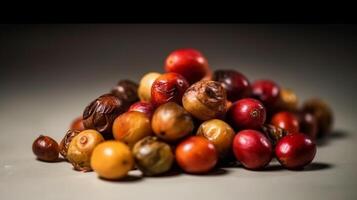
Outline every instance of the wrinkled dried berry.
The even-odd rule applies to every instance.
[[[264,124],[262,127],[262,131],[272,143],[274,145],[282,138],[286,135],[289,133],[285,130],[279,127],[273,126],[275,125],[268,124]]]
[[[183,97],[182,101],[184,108],[196,118],[202,120],[207,120],[217,118],[222,118],[226,112],[227,98],[226,91],[219,82],[213,81],[202,80],[194,84],[188,88]]]
[[[83,113],[83,122],[86,129],[92,129],[96,130],[102,134],[106,139],[112,139],[112,126],[115,118],[126,111],[128,107],[127,103],[121,99],[113,95],[109,94],[106,94],[99,97],[90,103],[85,109]]]
[[[68,130],[68,131],[65,135],[63,139],[61,141],[59,146],[60,152],[60,153],[63,157],[64,158],[66,159],[68,149],[69,145],[73,138],[81,132],[82,131],[76,130]]]

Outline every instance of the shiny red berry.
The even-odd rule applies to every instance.
[[[218,153],[214,145],[207,139],[203,137],[199,136],[191,136],[183,141],[177,146],[176,151],[176,160],[178,164],[185,172],[192,173],[206,173],[214,168],[218,160]]]
[[[304,134],[300,133],[288,135],[282,138],[277,144],[275,148],[275,154],[281,165],[288,169],[300,169],[312,162],[315,156],[316,152],[316,145],[309,137]]]
[[[245,130],[238,132],[234,139],[233,144],[233,151],[236,158],[245,168],[256,170],[261,169],[268,165],[272,158],[273,154],[273,150],[271,142],[260,132],[255,130]]]
[[[259,101],[255,99],[250,98],[246,98],[235,102],[229,109],[228,112],[227,116],[230,123],[234,128],[239,130],[246,129],[260,129],[261,127],[264,123],[266,119],[266,111],[262,103]]]
[[[167,58],[165,64],[165,71],[168,72],[172,72],[177,73],[181,75],[186,78],[189,83],[192,84],[200,80],[209,74],[209,72],[208,63],[206,59],[202,54],[202,53],[197,50],[188,48],[186,49],[179,49],[172,52]]]
[[[281,128],[285,130],[290,134],[291,133],[298,133],[299,131],[299,123],[298,119],[293,113],[289,112],[278,112],[280,113],[276,113],[273,117],[271,123],[272,124],[277,127]]]

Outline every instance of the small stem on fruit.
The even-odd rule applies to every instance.
[[[258,110],[254,110],[251,112],[251,116],[254,118],[257,118],[259,114]]]
[[[88,140],[89,139],[85,136],[84,136],[80,138],[80,143],[82,144],[86,144]]]

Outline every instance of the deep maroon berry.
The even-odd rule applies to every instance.
[[[315,156],[316,152],[316,145],[309,137],[304,134],[300,133],[291,134],[284,137],[278,142],[275,148],[275,154],[281,165],[288,169],[300,169],[312,162]]]
[[[216,70],[213,75],[212,80],[220,82],[227,92],[227,96],[228,100],[233,101],[233,102],[243,98],[249,97],[251,93],[251,89],[250,84],[247,78],[242,74],[234,70]]]
[[[240,163],[245,167],[249,169],[255,169],[253,170],[261,169],[268,165],[272,158],[273,152],[272,144],[261,132],[254,130],[245,130],[238,132],[234,139],[233,144],[233,151],[235,156]]]
[[[266,107],[269,111],[274,109],[274,107],[277,102],[279,98],[280,91],[280,87],[274,82],[270,80],[257,80],[259,81],[255,81],[252,85],[252,93],[253,97],[261,101]]]
[[[246,129],[254,129],[259,130],[264,123],[266,119],[266,111],[262,103],[259,101],[255,99],[250,98],[246,98],[238,101],[233,104],[230,108],[227,115],[228,119],[230,123],[234,128],[239,130]]]
[[[138,84],[130,80],[120,80],[114,88],[112,88],[111,93],[112,94],[117,97],[121,99],[127,103],[129,105],[130,105],[139,100],[138,93]]]
[[[312,114],[308,112],[301,112],[297,114],[297,115],[299,122],[300,132],[305,134],[309,136],[311,139],[315,140],[317,135],[318,127],[318,123],[316,117]]]

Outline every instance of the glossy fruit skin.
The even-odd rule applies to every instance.
[[[247,78],[242,74],[234,70],[218,70],[214,71],[212,80],[220,82],[224,88],[227,92],[227,99],[233,102],[243,98],[248,98],[251,94],[251,87],[249,82]]]
[[[152,132],[151,125],[149,117],[143,113],[135,111],[130,111],[122,114],[116,118],[113,124],[113,135],[116,141],[117,140],[123,142],[129,146],[130,148],[134,146],[134,144],[143,138],[152,135]]]
[[[112,94],[123,100],[129,105],[139,100],[138,93],[138,84],[130,80],[122,80],[117,83],[117,85],[111,90],[111,94]]]
[[[90,103],[85,109],[83,113],[83,121],[85,129],[92,129],[96,130],[102,134],[104,138],[108,139],[112,139],[112,129],[113,123],[116,117],[125,112],[129,107],[128,103],[121,99],[113,95],[109,94],[106,94],[99,97]]]
[[[197,82],[189,87],[186,91],[182,99],[182,103],[185,109],[196,118],[203,121],[217,118],[221,118],[225,115],[226,111],[227,101],[226,91],[219,82],[213,81],[202,80]]]
[[[73,129],[74,130],[68,130],[64,137],[61,141],[59,147],[60,151],[60,155],[61,154],[63,158],[67,159],[66,156],[67,158],[67,153],[70,143],[74,137],[78,135],[81,131]]]
[[[145,114],[151,119],[151,118],[153,114],[155,109],[153,105],[149,102],[146,102],[141,101],[137,102],[131,105],[129,109],[127,110],[130,111],[134,111],[141,112]]]
[[[189,84],[185,78],[179,74],[175,73],[166,73],[161,75],[156,79],[152,85],[151,92],[151,101],[155,107],[156,107],[165,103],[170,102],[174,102],[178,104],[181,104],[183,94],[189,86]]]
[[[289,112],[279,112],[274,115],[272,119],[271,124],[277,127],[284,129],[290,134],[299,132],[299,123],[298,119],[293,113]]]
[[[197,131],[196,135],[205,137],[207,139],[214,144],[215,147],[219,155],[219,159],[223,159],[229,154],[232,149],[232,145],[235,134],[234,130],[225,122],[221,120],[217,119],[214,119],[206,121],[200,125]]]
[[[280,92],[280,88],[274,81],[268,80],[258,80],[252,83],[252,92],[253,98],[255,98],[261,101],[264,105],[268,111],[269,111],[273,110],[279,98]]]
[[[33,142],[32,149],[33,153],[36,155],[37,159],[48,162],[53,162],[58,160],[59,154],[59,148],[58,144],[55,140],[48,136],[41,135]]]
[[[285,88],[281,88],[280,90],[279,97],[277,101],[275,110],[280,111],[285,111],[294,112],[298,110],[298,98],[295,92],[291,89]]]
[[[85,128],[83,122],[83,118],[84,117],[80,116],[75,119],[73,121],[70,126],[71,131],[72,130],[76,130],[81,131],[85,130]]]
[[[213,169],[217,163],[218,157],[218,153],[214,145],[210,142],[206,138],[198,136],[191,136],[183,141],[177,146],[175,156],[176,154],[176,160],[178,164],[184,171],[188,173],[192,173],[196,174],[205,173]]]
[[[162,74],[155,72],[151,72],[146,74],[141,78],[139,85],[138,91],[138,95],[141,101],[151,102],[151,91],[152,85],[156,79],[157,78]]]
[[[188,49],[179,49],[172,52],[167,58],[165,62],[165,71],[168,72],[172,72],[177,73],[181,75],[186,78],[187,81],[191,84],[192,84],[200,80],[204,77],[209,73],[209,69],[207,60],[206,59],[202,54],[202,53],[195,49],[191,49],[187,48]]]
[[[315,140],[317,138],[318,124],[317,120],[314,115],[308,112],[301,112],[297,114],[297,115],[299,122],[300,132],[305,134],[309,136],[312,140]]]
[[[266,112],[265,108],[261,102],[255,99],[250,98],[247,98],[236,101],[228,110],[227,117],[230,123],[235,129],[239,130],[248,129],[252,129],[259,130],[264,123],[266,119]]]
[[[151,121],[152,128],[157,137],[165,141],[170,142],[174,142],[188,135],[193,131],[194,127],[193,120],[191,116],[184,108],[173,102],[169,102],[160,106],[156,109],[152,118],[152,123]]]
[[[90,164],[90,159],[93,151],[96,146],[101,143],[105,141],[102,135],[98,132],[95,130],[89,129],[81,132],[76,136],[73,138],[69,145],[66,158],[68,159],[68,160],[73,166],[75,170],[87,172],[92,170]]]
[[[300,169],[312,162],[315,156],[316,152],[316,145],[307,135],[300,133],[288,135],[282,138],[277,144],[275,148],[275,154],[282,166],[288,169]]]
[[[167,144],[161,141],[155,136],[149,136],[144,138],[135,144],[132,151],[134,156],[135,162],[138,168],[147,176],[153,176],[162,174],[170,170],[174,160],[174,156],[172,152],[171,147]]]
[[[315,117],[317,119],[318,125],[318,133],[317,137],[322,137],[326,135],[331,132],[333,125],[334,118],[333,117],[333,112],[332,110],[327,103],[320,99],[315,98],[305,101],[302,107],[302,111],[312,113]]]
[[[251,130],[243,130],[237,133],[234,139],[233,144],[233,151],[236,158],[245,168],[255,170],[263,169],[266,165],[267,166],[272,159],[273,155],[273,150],[271,142],[260,132],[255,130]]]
[[[91,166],[98,175],[100,177],[111,180],[119,179],[127,176],[128,172],[133,168],[134,164],[134,159],[131,152],[129,147],[125,144],[121,142],[117,141],[109,140],[111,141],[106,141],[98,145],[94,150],[91,157]]]

